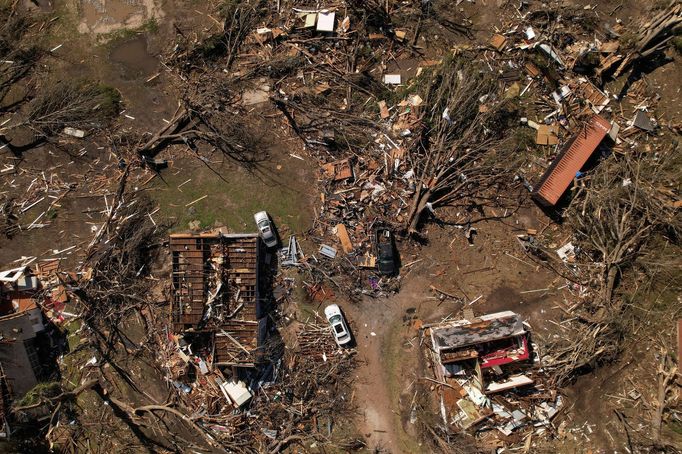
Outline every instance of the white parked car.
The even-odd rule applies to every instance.
[[[326,317],[331,326],[335,341],[341,347],[350,343],[351,337],[349,329],[338,305],[333,304],[326,307],[324,311]]]
[[[256,223],[261,237],[267,247],[271,248],[276,246],[278,242],[277,237],[273,229],[272,223],[266,211],[262,211],[254,214],[254,219]]]

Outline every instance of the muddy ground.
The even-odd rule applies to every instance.
[[[572,297],[563,278],[525,259],[515,237],[530,228],[555,232],[555,247],[565,244],[569,237],[530,202],[513,213],[499,213],[500,218],[480,223],[472,245],[464,237],[461,230],[450,226],[427,226],[428,244],[420,246],[403,241],[398,244],[402,256],[401,291],[395,296],[352,303],[340,297],[334,300],[343,307],[354,325],[360,366],[355,373],[356,430],[366,438],[369,449],[411,453],[424,452],[406,414],[414,394],[414,383],[426,374],[418,368],[417,321],[432,322],[457,313],[464,307],[450,299],[441,300],[431,286],[469,301],[478,300],[469,306],[477,314],[511,309],[523,315],[533,328],[534,337],[552,336],[562,328],[547,321],[561,319],[562,307]],[[158,156],[169,161],[169,167],[156,177],[151,174],[138,177],[137,188],[154,200],[159,209],[150,217],[174,231],[185,231],[194,220],[203,228],[225,226],[232,232],[253,231],[252,214],[263,209],[272,213],[283,238],[292,232],[305,237],[319,205],[315,159],[307,154],[299,139],[292,135],[278,111],[268,102],[253,105],[248,119],[270,157],[250,171],[220,157],[199,160],[191,150],[176,147]],[[59,0],[38,3],[59,15],[58,25],[48,39],[57,47],[49,69],[60,77],[90,76],[120,90],[126,107],[119,120],[130,131],[153,131],[174,114],[176,88],[170,85],[159,56],[172,40],[175,25],[184,30],[209,30],[217,25],[202,2],[174,0],[129,2],[122,0],[89,1]],[[71,156],[48,146],[26,152],[20,161],[3,149],[0,163],[13,163],[27,172],[1,178],[3,191],[20,191],[28,186],[38,168],[76,186],[60,203],[46,227],[21,232],[12,239],[0,238],[0,263],[4,268],[23,256],[64,257],[66,267],[77,264],[82,250],[90,240],[107,202],[103,199],[115,189],[109,183],[119,170],[114,155],[86,139],[83,155]],[[555,452],[623,452],[627,434],[613,412],[622,402],[607,398],[631,387],[622,371],[633,369],[634,352],[613,365],[589,373],[564,390],[567,397],[562,439],[552,448]],[[677,62],[654,69],[645,79],[661,97],[659,109],[665,122],[680,122],[679,92],[682,82]],[[500,1],[490,0],[452,6],[473,20],[476,38],[484,42],[499,22]],[[590,2],[582,0],[574,3],[596,6],[609,21],[616,17],[625,21],[643,11],[643,2]],[[447,34],[436,30],[424,34],[429,56],[443,53]],[[40,204],[22,214],[22,222],[27,224],[45,208]],[[417,65],[403,61],[396,67],[408,76]],[[69,252],[58,252],[75,245]]]

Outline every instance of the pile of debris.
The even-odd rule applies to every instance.
[[[213,362],[218,365],[229,366],[252,367],[259,361],[258,348],[264,344],[267,327],[267,316],[264,303],[260,296],[262,258],[260,251],[261,242],[256,234],[224,234],[219,231],[199,234],[171,234],[170,241],[172,268],[172,304],[171,309],[173,328],[177,333],[183,333],[188,341],[206,345]]]
[[[530,328],[517,313],[509,311],[474,317],[471,312],[468,319],[446,320],[436,324],[424,324],[421,329],[421,342],[431,368],[441,411],[444,424],[454,432],[469,432],[475,434],[489,446],[500,447],[507,443],[518,443],[529,431],[538,434],[553,430],[551,421],[562,405],[561,396],[553,389],[547,386],[546,377],[539,366],[539,357],[531,338]]]
[[[19,400],[36,385],[55,376],[57,372],[57,358],[67,350],[61,329],[67,322],[78,317],[64,283],[73,283],[75,275],[59,271],[60,260],[38,260],[34,257],[20,259],[21,266],[0,272],[0,389],[0,407],[2,411],[0,420],[4,426],[1,437],[8,437],[10,432],[7,425],[10,418],[4,412],[5,407]]]
[[[293,436],[295,440],[331,446],[341,446],[332,442],[330,437],[335,418],[345,418],[352,409],[350,375],[354,366],[353,350],[341,350],[334,344],[328,325],[307,321],[296,330],[294,343],[285,347],[281,339],[269,338],[267,350],[261,355],[271,361],[253,368],[237,367],[226,367],[211,361],[212,356],[207,348],[188,343],[179,335],[169,335],[162,355],[168,381],[173,385],[189,416],[227,448],[235,448],[246,445],[257,447],[259,452],[285,446]],[[349,440],[342,446],[358,446],[359,441]]]

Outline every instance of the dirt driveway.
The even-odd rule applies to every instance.
[[[367,441],[368,449],[394,453],[424,453],[410,421],[410,411],[415,395],[414,382],[429,374],[420,368],[417,321],[436,322],[447,316],[458,317],[463,307],[462,303],[451,299],[439,299],[431,289],[432,285],[467,301],[477,300],[471,307],[476,315],[507,310],[517,311],[532,325],[538,334],[547,334],[544,319],[554,315],[556,303],[563,299],[563,281],[557,280],[555,275],[524,260],[513,257],[522,257],[515,234],[537,225],[537,212],[525,210],[503,222],[486,222],[478,225],[479,235],[473,247],[469,245],[459,230],[447,229],[432,229],[431,244],[420,248],[404,243],[400,246],[403,263],[418,262],[401,270],[401,292],[388,298],[366,299],[359,304],[339,302],[353,325],[360,365],[356,371],[354,401],[358,407],[357,428]]]
[[[403,325],[403,318],[409,308],[414,307],[420,295],[425,294],[419,289],[417,280],[412,280],[399,294],[383,299],[365,299],[360,306],[347,304],[344,311],[354,321],[355,335],[360,363],[356,371],[355,388],[355,401],[359,408],[360,415],[356,422],[359,431],[367,439],[370,449],[388,452],[415,452],[416,445],[403,428],[400,415],[400,399],[404,386],[403,381],[409,374],[401,375],[397,369],[407,362],[408,357],[403,357],[402,345],[409,334],[410,327]],[[411,360],[413,355],[408,355]]]

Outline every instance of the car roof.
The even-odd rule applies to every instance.
[[[329,316],[338,314],[340,315],[341,314],[339,306],[336,304],[332,304],[325,307],[324,311],[325,315]]]

